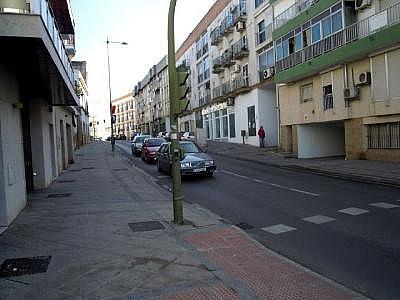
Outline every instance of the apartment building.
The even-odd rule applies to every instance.
[[[74,23],[69,0],[16,0],[12,1],[0,1],[0,168],[0,226],[8,226],[26,205],[27,193],[33,190],[47,187],[74,159],[74,141],[73,137],[74,119],[74,107],[79,107],[79,98],[75,92],[74,75],[70,60],[74,54]]]
[[[168,62],[165,55],[159,62],[150,69],[148,73],[134,88],[133,94],[136,99],[136,107],[137,125],[136,130],[141,132],[150,134],[156,136],[159,132],[170,131],[169,102]]]
[[[135,99],[132,94],[133,93],[128,93],[128,94],[112,100],[112,105],[116,107],[115,113],[116,119],[113,125],[113,131],[116,138],[123,136],[129,139],[131,139],[135,131],[135,127],[137,123],[136,118],[136,106]]]
[[[400,70],[400,0],[373,0],[345,1],[329,0],[319,1],[303,0],[299,1],[277,0],[272,3],[274,11],[274,28],[272,33],[276,58],[275,69],[275,79],[278,85],[281,128],[281,142],[283,149],[296,153],[299,158],[306,158],[342,155],[349,159],[400,160]]]
[[[76,120],[76,133],[75,142],[76,148],[77,148],[90,142],[89,133],[89,121],[88,100],[88,96],[89,96],[87,83],[88,79],[87,70],[87,61],[72,61],[72,65],[74,73],[75,85],[76,94],[78,95],[79,99],[79,107],[75,108],[76,112],[75,114]]]
[[[266,23],[271,24],[273,19],[265,17],[269,11],[267,6],[261,10],[257,2],[241,0],[218,0],[212,7],[177,51],[177,65],[184,64],[191,69],[191,89],[189,110],[180,117],[179,121],[181,130],[190,130],[195,132],[199,143],[203,144],[208,140],[218,140],[239,143],[245,142],[254,145],[258,145],[257,131],[260,126],[264,127],[267,136],[266,141],[268,146],[278,146],[278,122],[275,85],[273,81],[273,69],[266,69],[273,66],[273,59],[267,66],[267,51],[272,48],[272,36]],[[264,72],[272,72],[264,76]]]

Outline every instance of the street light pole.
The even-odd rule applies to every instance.
[[[109,44],[111,43],[115,44],[128,45],[128,43],[124,42],[114,42],[109,40],[109,38],[108,36],[106,41],[107,49],[107,54],[108,70],[108,74],[109,92],[109,96],[110,114],[111,134],[111,140],[112,151],[114,151],[115,147],[115,142],[113,125],[113,121],[112,102],[111,81],[110,61],[109,48]]]

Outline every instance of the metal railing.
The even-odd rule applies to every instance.
[[[326,94],[328,95],[324,95],[323,100],[323,109],[326,110],[333,109],[334,107],[334,99],[332,94]]]
[[[280,14],[275,18],[274,24],[274,28],[276,29],[280,27],[286,23],[291,19],[295,17],[301,13],[306,10],[320,0],[298,0],[298,1]]]
[[[241,21],[245,21],[247,17],[246,1],[244,0],[239,0],[239,4],[235,6],[232,10],[233,14],[233,23],[234,25]]]
[[[398,3],[378,13],[349,26],[311,45],[284,58],[275,62],[276,72],[278,72],[289,69],[297,65],[319,56],[330,51],[341,47],[345,45],[373,34],[381,30],[400,22],[400,3]]]
[[[218,86],[213,89],[213,99],[226,96],[231,94],[235,94],[237,92],[241,89],[246,88],[250,86],[250,80],[248,76],[236,76],[236,77],[229,81],[225,82]]]
[[[221,26],[217,26],[216,28],[211,31],[210,37],[211,41],[211,45],[217,45],[221,40],[222,42],[222,35],[220,27]]]
[[[234,64],[233,55],[233,50],[231,49],[227,49],[222,56],[222,66],[227,67],[228,67]]]
[[[240,58],[249,54],[248,44],[247,39],[244,39],[242,38],[232,46],[233,54],[233,58]]]

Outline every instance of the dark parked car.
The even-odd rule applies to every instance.
[[[149,135],[139,135],[141,136],[136,136],[133,141],[131,145],[131,151],[133,156],[138,156],[141,154],[142,146],[145,140],[152,137]]]
[[[213,172],[216,170],[216,166],[215,162],[208,154],[203,152],[195,143],[187,141],[180,141],[179,144],[184,153],[184,158],[180,161],[181,167],[181,173],[183,176],[188,175],[200,175],[213,176]],[[171,171],[171,164],[170,143],[163,143],[157,153],[157,168],[160,172],[164,171],[169,172]]]
[[[147,162],[154,161],[156,158],[156,153],[162,144],[166,142],[166,140],[162,138],[149,138],[144,141],[141,151],[141,155],[142,159],[143,160]]]

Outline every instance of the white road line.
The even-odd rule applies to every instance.
[[[253,181],[254,182],[262,184],[265,184],[273,187],[291,191],[294,192],[304,194],[311,196],[317,197],[320,195],[319,194],[306,191],[294,188],[287,187],[282,185],[265,181],[259,179],[253,178],[235,173],[230,171],[224,170],[220,170],[220,172],[240,178]]]
[[[297,189],[292,188],[289,190],[296,192],[308,195],[314,196],[316,197],[320,195],[315,193],[310,192]]]
[[[351,207],[343,209],[337,211],[349,215],[356,216],[370,212],[367,210],[355,207]]]
[[[304,221],[305,221],[316,224],[322,224],[334,221],[337,219],[330,217],[322,215],[316,215],[314,216],[308,217],[301,219]]]
[[[395,208],[399,208],[400,206],[398,205],[393,204],[384,202],[380,202],[376,203],[371,203],[368,205],[380,208],[391,209]]]
[[[270,233],[275,235],[285,233],[287,232],[297,230],[295,229],[297,228],[293,227],[283,224],[279,224],[271,226],[261,228],[262,230]]]

